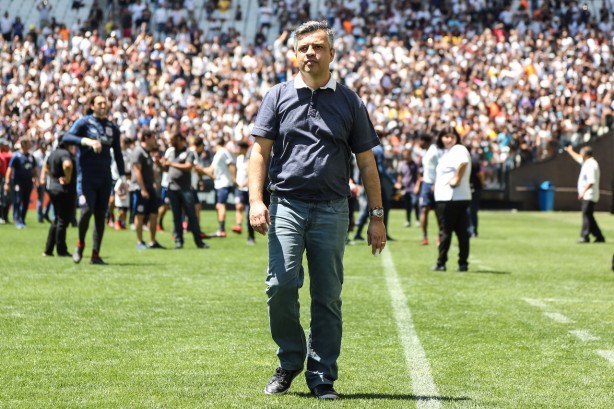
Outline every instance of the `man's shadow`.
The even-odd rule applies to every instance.
[[[393,394],[371,393],[355,393],[351,394],[340,394],[339,400],[368,400],[372,399],[398,401],[427,401],[452,402],[468,401],[471,399],[467,397],[430,396],[424,396],[412,394]],[[313,394],[303,392],[292,393],[298,397],[313,398]]]

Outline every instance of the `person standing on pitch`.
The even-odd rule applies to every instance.
[[[154,132],[146,128],[140,134],[139,143],[131,153],[130,161],[132,165],[131,180],[132,208],[133,208],[135,229],[137,237],[137,249],[161,249],[165,248],[156,241],[157,220],[159,200],[158,201],[154,170],[154,160],[152,156],[151,151],[157,147],[157,143]],[[150,240],[147,245],[143,239],[143,227],[145,222],[148,224]]]
[[[70,257],[71,255],[68,251],[66,241],[66,235],[68,226],[73,219],[76,208],[76,165],[75,161],[76,147],[74,144],[67,144],[62,138],[57,147],[49,156],[45,164],[48,184],[47,188],[54,211],[55,217],[50,227],[43,256],[53,256],[53,250],[56,249],[58,257]]]
[[[78,203],[81,208],[81,214],[78,224],[78,243],[73,255],[73,261],[77,263],[81,262],[85,246],[85,240],[91,217],[94,216],[94,222],[93,243],[90,264],[101,265],[106,264],[99,255],[105,228],[105,220],[112,184],[111,163],[113,154],[122,182],[118,193],[125,194],[126,186],[125,170],[120,141],[120,132],[118,126],[108,119],[108,100],[103,94],[95,94],[90,97],[89,102],[88,114],[76,120],[68,132],[63,137],[64,142],[78,145],[77,160],[77,187]]]
[[[363,102],[354,91],[335,81],[328,68],[334,57],[334,31],[326,22],[310,21],[299,26],[294,33],[294,46],[299,72],[293,80],[273,86],[264,97],[252,131],[255,140],[248,167],[250,206],[250,223],[259,234],[269,234],[267,288],[271,336],[278,346],[277,354],[280,364],[263,391],[268,395],[277,395],[287,392],[293,380],[304,368],[306,358],[306,382],[313,395],[320,399],[337,399],[338,395],[333,386],[338,377],[337,359],[340,353],[342,334],[341,295],[343,279],[343,257],[349,220],[348,207],[351,156],[354,151],[368,198],[371,216],[368,231],[368,242],[374,255],[384,250],[386,239],[378,171],[372,149],[380,143]],[[305,252],[310,277],[311,321],[307,340],[300,322],[298,292],[304,281],[303,256]],[[263,200],[263,186],[268,174],[268,189],[271,193],[271,202],[268,209]]]
[[[470,248],[468,226],[468,210],[471,199],[471,191],[469,179],[471,171],[471,159],[469,151],[461,142],[460,136],[454,126],[449,126],[437,131],[437,147],[442,153],[437,163],[434,190],[434,195],[440,227],[440,244],[438,250],[437,264],[433,267],[433,271],[446,271],[446,264],[453,233],[457,236],[459,249],[458,262],[458,271],[463,272],[468,271],[468,261]]]
[[[197,248],[204,249],[210,248],[207,244],[202,241],[202,236],[198,220],[195,211],[195,196],[192,189],[191,179],[191,175],[195,160],[195,155],[193,150],[189,150],[185,136],[177,131],[171,138],[171,146],[168,151],[161,160],[161,164],[164,169],[168,171],[169,179],[168,194],[173,215],[175,238],[175,249],[182,249],[184,244],[182,220],[184,213],[188,220],[188,229],[192,234]]]
[[[580,238],[576,241],[579,243],[590,243],[590,235],[595,236],[595,242],[605,242],[605,239],[594,217],[594,208],[599,199],[599,192],[600,170],[598,163],[593,157],[593,152],[591,147],[587,146],[582,147],[579,153],[576,153],[570,144],[564,149],[574,160],[582,165],[577,185],[578,193],[578,198],[581,202],[582,220],[583,220]]]
[[[20,137],[20,149],[11,157],[6,174],[4,189],[7,196],[12,186],[13,196],[13,217],[16,228],[21,229],[26,228],[26,216],[28,209],[32,190],[38,186],[38,173],[35,160],[30,150],[32,145],[31,137],[25,136]]]

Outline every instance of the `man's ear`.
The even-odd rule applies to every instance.
[[[331,48],[331,61],[333,61],[335,56],[335,49],[333,48]]]

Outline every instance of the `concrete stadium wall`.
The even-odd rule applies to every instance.
[[[581,209],[577,197],[577,182],[581,166],[566,153],[562,153],[552,158],[525,165],[519,168],[511,170],[508,175],[507,188],[507,198],[509,202],[518,204],[521,210],[539,210],[539,187],[542,182],[549,181],[554,185],[554,210],[569,211]],[[614,131],[610,131],[608,135],[592,140],[589,144],[593,149],[594,156],[600,166],[600,199],[596,207],[597,211],[610,211],[614,209],[612,192],[614,183]]]

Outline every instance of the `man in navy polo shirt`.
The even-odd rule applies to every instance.
[[[111,162],[113,154],[122,182],[120,190],[126,190],[124,162],[120,142],[120,131],[116,124],[108,119],[108,105],[107,98],[100,94],[95,94],[90,98],[88,115],[82,117],[77,120],[63,137],[65,143],[73,143],[79,146],[77,157],[77,187],[78,203],[81,208],[81,214],[78,224],[78,243],[73,255],[73,260],[76,264],[81,261],[85,245],[85,239],[92,214],[94,217],[93,245],[90,264],[106,264],[99,255],[105,226],[105,218],[112,186]]]
[[[31,139],[27,136],[20,137],[20,148],[12,157],[9,163],[6,175],[4,189],[7,193],[12,186],[13,196],[13,216],[16,228],[21,229],[27,227],[25,222],[31,194],[33,188],[38,186],[38,172],[36,166],[35,160],[30,151],[32,144]]]
[[[333,79],[328,67],[336,53],[333,48],[334,32],[325,22],[310,21],[301,25],[294,31],[294,48],[300,73],[292,80],[275,86],[265,95],[252,131],[255,141],[249,163],[250,223],[261,234],[269,234],[269,261],[266,281],[271,335],[278,346],[279,366],[264,390],[266,394],[277,395],[287,392],[293,379],[302,371],[307,357],[306,382],[313,395],[321,399],[335,399],[339,396],[332,386],[338,377],[337,360],[340,353],[342,333],[341,302],[340,296],[343,280],[343,258],[349,218],[348,207],[351,156],[354,152],[367,195],[372,218],[368,228],[368,241],[374,255],[383,250],[386,238],[377,166],[371,149],[380,144],[365,106],[357,94]],[[310,277],[311,319],[308,342],[300,322],[298,292],[305,278],[301,259],[306,251]],[[262,191],[268,173],[270,180],[267,188],[272,193],[269,208],[264,204]]]

